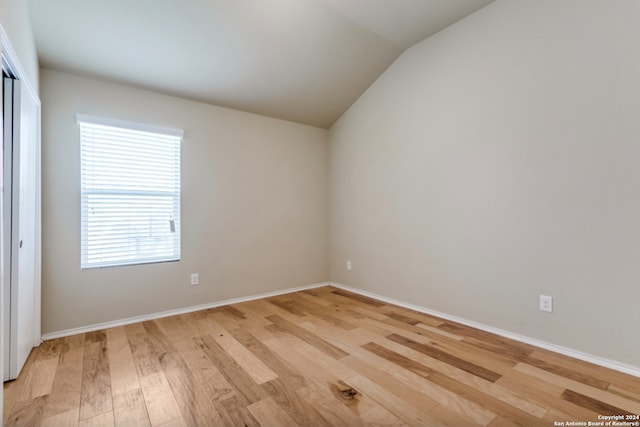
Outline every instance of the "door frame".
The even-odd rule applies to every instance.
[[[42,341],[41,336],[41,103],[37,91],[23,68],[3,26],[0,23],[0,52],[2,60],[2,68],[8,70],[16,79],[21,81],[22,90],[27,91],[35,102],[37,108],[36,127],[36,140],[35,155],[36,159],[35,220],[35,276],[34,309],[34,326],[33,347],[39,346]],[[0,231],[0,280],[5,277],[4,269],[11,268],[9,254],[4,253],[6,235]],[[5,314],[4,287],[7,284],[1,283],[3,290],[0,294],[0,334],[4,335],[5,330],[4,319]],[[5,352],[3,336],[0,342],[0,369],[4,378],[4,358]],[[4,128],[0,123],[0,154],[4,146]],[[0,209],[0,230],[5,230],[4,219],[2,212],[4,209]],[[0,100],[5,98],[0,84]],[[2,400],[2,387],[0,387],[0,403]],[[0,176],[0,183],[2,183],[4,172]],[[0,405],[0,416],[2,409],[2,405]],[[7,201],[3,200],[3,204]]]

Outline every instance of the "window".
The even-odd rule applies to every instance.
[[[77,115],[80,126],[81,160],[81,269],[172,261],[180,260],[180,145],[182,138],[182,131],[161,128],[82,115]]]

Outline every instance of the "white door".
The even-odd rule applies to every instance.
[[[8,344],[5,338],[5,361],[4,380],[15,379],[20,372],[32,348],[37,344],[34,338],[37,332],[36,321],[40,317],[36,311],[36,268],[37,242],[36,238],[37,174],[37,152],[39,108],[37,102],[28,90],[22,90],[19,80],[5,79],[4,91],[5,105],[5,137],[4,144],[6,160],[4,164],[6,169],[11,158],[11,170],[11,208],[10,269],[9,295],[5,292],[5,310],[9,311],[8,319],[9,325],[5,325],[5,336],[8,335]],[[9,116],[7,107],[12,107],[12,123],[10,135],[8,129]],[[8,191],[9,182],[5,173],[5,192]]]

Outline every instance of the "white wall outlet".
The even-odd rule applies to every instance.
[[[352,262],[350,261],[346,261],[346,270],[351,271],[352,269]]]
[[[542,311],[549,312],[553,312],[553,300],[551,296],[544,295],[540,295],[539,298],[539,309]]]
[[[191,279],[190,284],[195,286],[199,284],[199,274],[197,273],[192,273],[191,275]]]

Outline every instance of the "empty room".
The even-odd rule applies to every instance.
[[[0,43],[3,76],[2,89],[0,247],[1,415],[5,426],[452,426],[640,426],[640,1],[627,0],[0,0]]]

